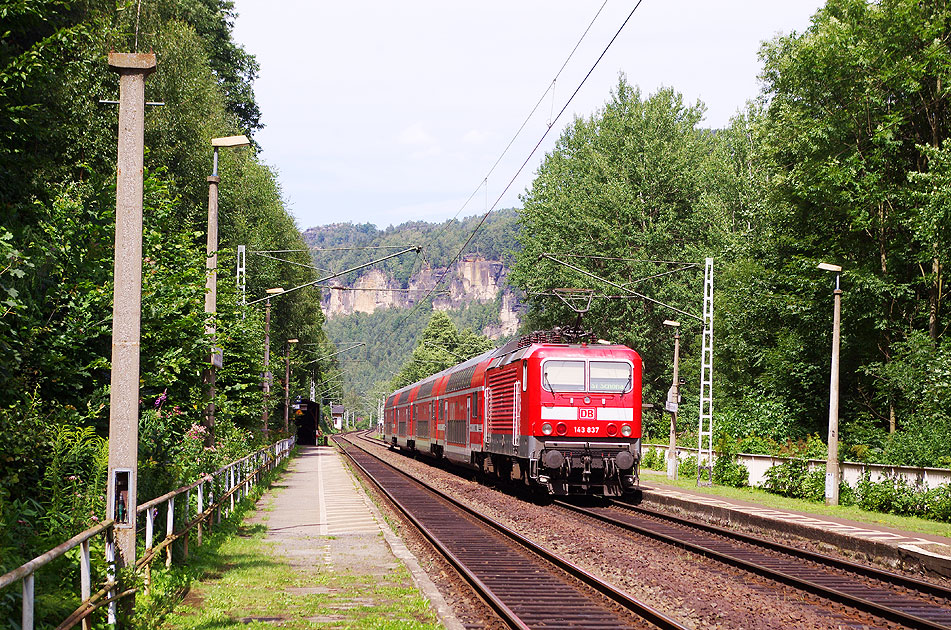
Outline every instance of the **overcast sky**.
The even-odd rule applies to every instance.
[[[621,72],[646,95],[665,85],[679,90],[688,102],[701,101],[707,106],[706,127],[721,127],[759,91],[759,44],[779,33],[802,32],[822,2],[811,0],[645,0],[510,189],[503,190],[638,2],[627,0],[591,0],[482,0],[468,3],[439,0],[376,1],[236,0],[235,40],[258,59],[262,69],[254,88],[266,127],[257,134],[264,161],[276,169],[285,196],[301,229],[334,222],[374,223],[381,228],[410,220],[436,220],[482,213],[501,196],[498,207],[517,206],[541,159],[574,116],[589,116],[605,103]],[[542,95],[542,105],[483,186],[483,181]],[[599,9],[601,13],[554,84],[554,78]]]

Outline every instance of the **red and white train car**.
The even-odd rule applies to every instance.
[[[477,468],[487,473],[541,487],[553,494],[593,494],[617,496],[636,490],[641,436],[641,360],[637,353],[623,345],[551,343],[537,333],[485,353],[397,391],[387,398],[384,414],[384,440],[396,448],[421,452]]]

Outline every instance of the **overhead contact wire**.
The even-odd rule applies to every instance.
[[[605,0],[557,72],[549,86],[543,93],[499,156],[481,181],[479,186],[474,190],[451,219],[423,246],[425,251],[448,226],[449,222],[456,219],[475,197],[481,187],[485,185],[485,193],[488,198],[488,180],[540,107],[544,101],[549,92],[553,93],[552,98],[554,99],[554,86],[557,80],[572,58],[609,1]],[[553,120],[548,122],[549,128],[554,124]]]
[[[571,95],[552,122],[543,133],[536,144],[511,178],[508,183],[492,205],[484,214],[465,242],[448,265],[447,272],[443,274],[426,296],[416,303],[411,311],[397,323],[397,327],[415,312],[423,302],[427,301],[443,281],[448,273],[448,268],[454,264],[475,237],[484,224],[487,218],[500,202],[537,151],[551,130],[570,105],[619,36],[644,0],[638,0],[634,7]]]

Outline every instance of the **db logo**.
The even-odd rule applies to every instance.
[[[596,417],[596,410],[592,408],[579,408],[579,420],[594,420]]]

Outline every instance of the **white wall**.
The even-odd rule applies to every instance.
[[[920,485],[928,490],[941,485],[951,483],[951,469],[935,468],[923,468],[849,462],[840,462],[842,479],[854,488],[867,470],[872,481],[879,481],[887,477],[902,476],[909,485]],[[748,468],[750,486],[761,486],[765,479],[766,471],[774,465],[787,461],[791,458],[775,457],[769,455],[747,454],[737,454],[737,460]],[[692,448],[678,447],[678,460],[691,455],[696,457],[698,449]],[[643,444],[641,453],[646,453],[648,449],[653,448],[661,452],[666,460],[667,445],[653,444],[655,445]],[[808,467],[810,471],[818,468],[824,470],[826,464],[825,460],[808,460]]]

